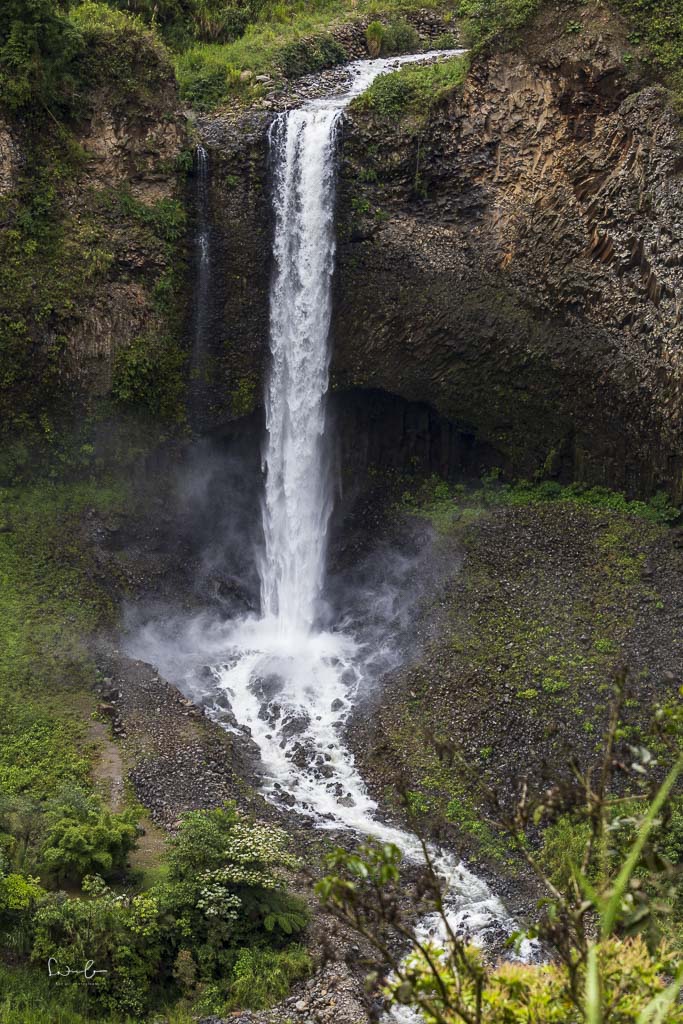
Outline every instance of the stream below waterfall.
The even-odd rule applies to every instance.
[[[408,860],[421,863],[423,856],[418,837],[383,822],[344,742],[344,729],[357,696],[363,689],[373,654],[359,636],[343,628],[320,628],[325,586],[327,538],[335,488],[329,460],[326,406],[330,352],[331,289],[335,252],[334,217],[337,131],[345,106],[377,77],[406,62],[442,56],[437,52],[382,60],[361,61],[350,66],[346,91],[276,116],[269,133],[273,169],[274,267],[270,299],[271,368],[265,392],[266,432],[263,454],[262,544],[257,554],[262,613],[228,621],[206,620],[189,625],[179,644],[210,670],[208,713],[224,724],[226,705],[231,713],[230,729],[248,733],[260,752],[262,791],[274,804],[310,818],[318,829],[345,830],[399,846]],[[453,930],[483,943],[489,930],[511,931],[514,923],[490,888],[447,851],[434,849],[434,864],[444,883],[446,913]],[[154,622],[129,640],[129,654],[148,658]],[[420,932],[439,940],[444,925],[435,913],[419,923]],[[162,672],[169,670],[162,657],[156,659]],[[185,680],[186,691],[192,692],[193,682]]]

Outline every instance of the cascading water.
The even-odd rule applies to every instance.
[[[196,224],[194,240],[195,256],[195,299],[193,313],[193,341],[191,361],[192,398],[196,413],[201,417],[206,368],[210,295],[211,254],[210,249],[210,236],[209,156],[205,146],[197,145],[195,152],[194,168]]]
[[[331,310],[330,288],[334,261],[334,129],[340,111],[299,109],[276,118],[269,138],[274,159],[275,271],[270,303],[270,329],[272,366],[266,394],[265,496],[263,514],[265,549],[260,568],[262,614],[275,619],[282,631],[311,629],[324,576],[326,538],[331,502],[324,465],[325,401],[328,379],[328,338]]]
[[[334,267],[335,134],[344,107],[376,77],[401,63],[431,56],[424,54],[390,60],[363,61],[351,66],[351,85],[343,95],[316,101],[277,117],[269,137],[274,165],[275,265],[270,304],[271,370],[265,395],[267,436],[264,452],[265,490],[262,513],[265,542],[260,562],[262,616],[189,629],[186,644],[199,652],[202,664],[210,663],[218,694],[211,713],[224,722],[226,696],[236,723],[227,728],[247,730],[260,751],[265,795],[312,819],[321,828],[350,830],[400,847],[408,859],[421,863],[424,854],[416,836],[383,823],[343,740],[343,730],[369,658],[350,633],[316,629],[316,615],[324,580],[326,539],[332,500],[325,460],[325,398],[328,386],[331,279]],[[446,851],[434,849],[432,856],[446,888],[445,905],[451,928],[477,939],[493,928],[511,930],[512,920],[489,888]],[[443,923],[436,913],[420,922],[422,934],[443,938]],[[150,649],[149,632],[134,653]],[[397,1010],[397,1019],[413,1019]]]

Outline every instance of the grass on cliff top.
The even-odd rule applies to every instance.
[[[111,614],[111,608],[92,580],[92,566],[85,563],[78,537],[81,514],[90,506],[104,512],[115,510],[124,501],[120,488],[111,485],[43,483],[24,488],[0,489],[0,790],[10,794],[25,793],[40,799],[54,791],[63,782],[85,781],[91,764],[85,742],[86,720],[94,705],[90,689],[94,670],[83,639]]]
[[[397,121],[406,117],[423,115],[448,97],[463,84],[469,68],[469,58],[465,55],[427,65],[406,65],[395,72],[376,79],[367,91],[353,102],[354,109],[371,111],[384,120]]]
[[[639,48],[639,58],[642,62],[650,63],[674,94],[679,111],[683,113],[683,0],[612,0],[613,5],[625,16],[630,27],[629,42]]]
[[[330,67],[347,59],[344,50],[328,35],[335,27],[363,17],[400,21],[407,12],[423,9],[441,10],[446,21],[453,17],[453,7],[442,0],[334,0],[321,0],[314,4],[299,1],[290,5],[270,4],[262,10],[257,20],[248,25],[243,35],[231,42],[221,44],[198,42],[176,56],[175,67],[182,98],[202,109],[210,109],[238,95],[249,99],[258,96],[263,89],[240,77],[243,71],[255,75],[267,74],[277,81],[285,74],[292,77]]]

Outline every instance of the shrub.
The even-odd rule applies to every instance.
[[[241,7],[226,3],[225,0],[195,0],[191,5],[191,19],[194,29],[194,35],[199,39],[206,42],[230,42],[240,37],[244,32],[250,20],[250,12],[248,7]]]
[[[385,31],[382,44],[382,55],[389,55],[416,52],[422,49],[420,37],[416,29],[403,19],[390,24]]]
[[[210,51],[198,47],[190,50],[180,56],[176,62],[176,74],[181,98],[200,110],[207,111],[215,108],[226,101],[231,94],[243,87],[238,70],[217,57]]]
[[[438,49],[454,49],[458,48],[458,41],[452,33],[446,32],[435,39],[433,43],[433,48]]]
[[[222,808],[210,811],[189,812],[184,816],[177,836],[171,840],[168,858],[170,882],[177,884],[168,893],[169,899],[176,902],[176,911],[191,920],[194,932],[215,948],[217,937],[247,938],[263,931],[287,936],[301,931],[307,923],[307,911],[302,901],[286,893],[281,868],[296,868],[298,860],[286,850],[286,835],[281,830],[265,824],[244,822],[232,803]]]
[[[258,1010],[268,1009],[286,997],[293,983],[307,975],[311,968],[311,960],[305,949],[298,945],[293,945],[282,951],[253,948],[243,948],[239,950],[232,974],[228,1007],[233,1008]]]
[[[461,0],[459,14],[463,18],[462,29],[466,47],[477,50],[487,47],[497,37],[501,37],[504,41],[509,39],[530,20],[538,8],[541,0]]]
[[[168,52],[153,28],[147,27],[141,19],[127,12],[112,9],[106,4],[87,0],[74,8],[69,19],[83,37],[84,45],[75,66],[82,92],[96,84],[111,90],[115,89],[128,103],[134,97],[172,82],[173,72]]]
[[[177,835],[171,838],[167,857],[169,868],[169,876],[172,880],[181,881],[193,877],[201,872],[222,866],[227,842],[233,828],[239,820],[234,804],[228,804],[224,807],[208,811],[196,811],[188,812],[183,816]]]
[[[368,26],[365,33],[367,50],[371,58],[375,58],[379,57],[381,53],[385,35],[385,29],[381,22],[377,21],[373,21]]]
[[[629,20],[631,28],[629,40],[633,45],[643,45],[649,52],[649,58],[668,80],[671,86],[683,92],[683,0],[616,0],[616,6]]]
[[[61,893],[38,909],[34,917],[35,935],[32,952],[33,961],[45,964],[49,958],[54,958],[55,969],[69,967],[82,970],[85,963],[91,960],[93,968],[99,972],[89,980],[88,997],[102,1010],[133,1015],[138,1019],[149,1008],[153,980],[159,980],[161,964],[160,932],[157,920],[157,904],[150,896],[143,895],[132,898],[120,897],[94,879],[86,887],[88,898],[67,898]],[[82,988],[83,978],[75,974],[61,982],[69,989]]]
[[[83,48],[83,38],[62,14],[61,5],[54,0],[32,0],[31,4],[22,0],[3,0],[3,15],[0,25],[0,103],[14,112],[35,103],[43,105],[58,106],[67,99],[73,61]]]
[[[45,892],[40,885],[39,880],[29,875],[24,875],[16,873],[4,873],[0,868],[0,932],[12,929],[25,917],[29,915],[40,898],[45,896]]]
[[[506,1024],[513,1021],[532,1021],[547,1024],[584,1024],[588,1020],[598,1021],[603,1018],[587,1016],[568,986],[566,968],[557,964],[538,966],[507,963],[488,973],[480,952],[471,948],[464,952],[466,968],[456,973],[449,970],[440,971],[438,982],[425,956],[418,954],[410,958],[406,966],[412,980],[408,983],[396,981],[387,987],[392,1000],[422,1007],[426,1023],[475,1020],[485,1024]],[[600,994],[602,1005],[619,1009],[611,1018],[625,1024],[654,1020],[675,1024],[683,1023],[683,1007],[663,1004],[668,1015],[656,1018],[641,1016],[654,999],[662,997],[664,988],[661,974],[670,973],[675,962],[671,956],[651,957],[643,940],[639,937],[628,941],[611,940],[600,944],[597,951],[597,970],[602,983]],[[580,1000],[585,995],[587,970],[580,972]]]
[[[680,742],[683,716],[679,707],[661,708],[657,718],[675,761],[653,795],[648,771],[660,768],[647,748],[629,748],[631,778],[642,797],[624,800],[614,794],[615,771],[629,772],[616,748],[626,671],[616,681],[617,693],[604,743],[602,765],[585,773],[573,764],[573,782],[552,786],[536,797],[525,790],[513,813],[499,821],[547,889],[547,898],[538,903],[541,914],[536,927],[511,939],[536,938],[555,955],[553,963],[492,965],[452,929],[429,847],[424,843],[426,865],[425,882],[445,935],[441,948],[411,931],[396,911],[396,898],[402,881],[399,869],[402,853],[393,845],[368,844],[353,854],[340,848],[327,856],[330,873],[315,886],[326,908],[372,943],[392,971],[383,991],[391,1004],[408,1005],[430,1024],[512,1024],[513,1020],[546,1024],[599,1024],[607,1019],[625,1024],[683,1024],[683,1005],[679,999],[683,978],[680,956],[663,944],[657,918],[672,911],[672,896],[681,891],[669,862],[660,855],[667,820],[678,812],[680,798],[673,795],[683,770]],[[552,879],[519,830],[548,819],[555,822],[555,832],[547,842],[544,856],[554,874]],[[391,933],[411,938],[411,955],[391,953]],[[468,764],[463,756],[457,761],[468,777]],[[570,806],[576,823],[561,812]],[[615,829],[622,837],[613,842]]]
[[[467,57],[455,57],[427,65],[408,65],[395,72],[377,78],[369,89],[355,101],[356,109],[370,109],[385,120],[395,120],[408,115],[425,116],[434,105],[443,101],[462,85],[469,67]]]
[[[227,43],[238,39],[249,24],[255,21],[264,5],[264,0],[237,0],[233,3],[226,0],[110,0],[124,10],[134,10],[146,23],[158,26],[166,42],[178,50],[183,50],[196,41]]]
[[[120,350],[115,359],[112,386],[112,398],[121,405],[146,409],[148,413],[168,421],[181,421],[184,413],[182,402],[184,385],[182,371],[187,356],[174,340],[141,335],[126,348]]]
[[[71,787],[63,791],[46,815],[48,823],[46,836],[40,851],[40,865],[46,876],[56,882],[81,882],[86,875],[97,873],[105,877],[120,875],[125,871],[128,855],[136,844],[138,833],[136,822],[131,812],[116,814],[103,807],[99,799],[76,787]]]
[[[422,47],[419,35],[415,28],[403,19],[386,25],[378,21],[371,22],[366,29],[366,43],[369,55],[373,57],[386,56],[419,51]]]
[[[283,48],[280,55],[280,65],[285,75],[290,78],[298,77],[306,74],[313,73],[345,63],[348,59],[347,53],[343,46],[330,35],[325,34],[291,42]]]
[[[307,973],[310,961],[302,949],[288,944],[290,935],[303,929],[308,918],[304,903],[287,892],[280,870],[297,866],[298,861],[285,849],[286,835],[269,825],[245,822],[232,804],[215,810],[186,813],[167,851],[169,879],[134,897],[116,894],[97,876],[84,879],[85,898],[66,899],[63,894],[52,895],[34,914],[35,936],[31,956],[37,962],[54,956],[57,967],[94,961],[95,970],[107,972],[94,977],[90,990],[92,1000],[100,1010],[140,1018],[148,1012],[159,992],[171,987],[185,995],[192,994],[208,1012],[220,1012],[233,1006],[268,1007],[287,994],[291,982]],[[67,803],[81,816],[90,805],[86,795],[76,792]],[[65,982],[69,987],[83,981],[76,976]]]
[[[591,830],[586,822],[572,820],[569,816],[563,815],[545,829],[543,836],[543,845],[541,853],[541,862],[553,883],[563,891],[572,883],[574,870],[581,865]]]

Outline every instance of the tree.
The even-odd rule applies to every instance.
[[[183,816],[178,835],[171,840],[168,859],[173,898],[177,901],[177,909],[187,917],[195,934],[203,934],[210,945],[216,947],[240,937],[252,937],[262,931],[289,936],[305,928],[308,916],[303,902],[286,891],[282,869],[296,869],[299,860],[286,849],[287,837],[282,830],[264,823],[247,821],[239,815],[234,804],[228,803],[221,809],[189,812]]]
[[[99,799],[76,787],[69,787],[62,792],[46,815],[48,821],[46,835],[40,853],[40,866],[46,876],[57,882],[80,882],[86,875],[98,874],[104,877],[112,877],[125,871],[128,855],[136,844],[138,833],[136,817],[132,812],[114,813],[103,807]]]
[[[65,16],[69,0],[60,3],[56,0],[5,0],[2,19],[0,23],[0,103],[13,112],[37,103],[49,109],[53,106],[59,107],[66,98],[71,64],[83,46],[81,36]]]

